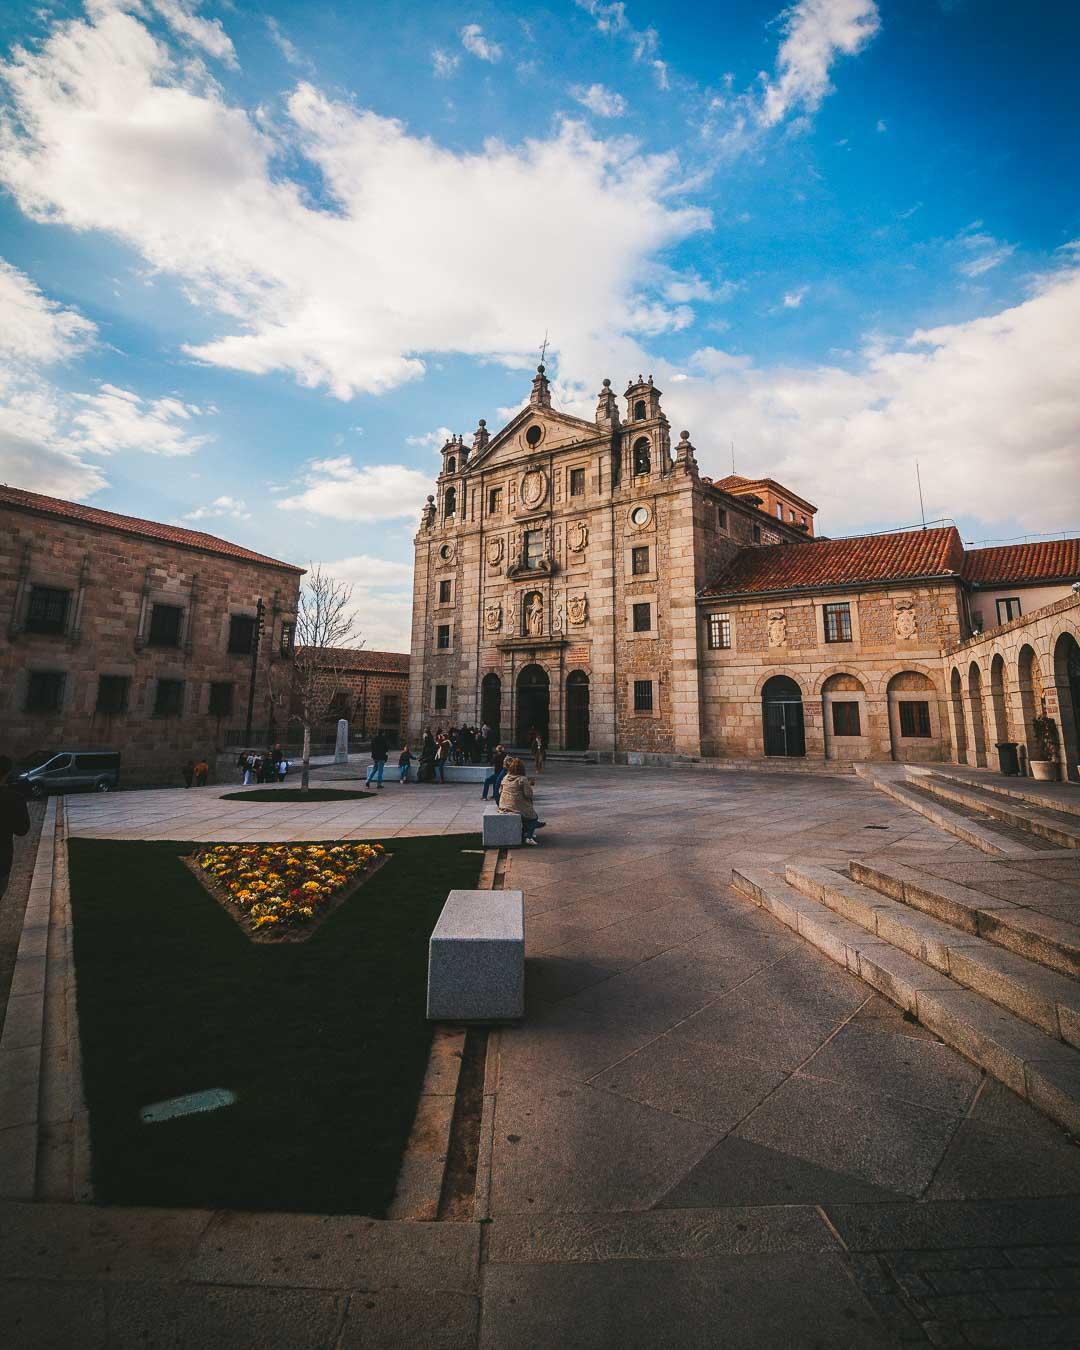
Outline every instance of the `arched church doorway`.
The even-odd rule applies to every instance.
[[[549,725],[549,678],[540,665],[530,664],[522,669],[517,679],[516,688],[517,696],[515,745],[527,746],[529,731],[539,732],[547,741]]]
[[[501,710],[501,681],[498,675],[490,673],[483,677],[481,688],[481,722],[487,725],[493,729],[495,740],[499,740],[500,734]]]
[[[567,715],[566,728],[566,748],[572,750],[586,750],[589,746],[589,677],[584,671],[576,670],[569,675],[566,685]]]
[[[802,694],[798,685],[791,677],[776,675],[767,680],[762,691],[762,701],[765,755],[772,756],[800,757],[805,755],[805,739]]]

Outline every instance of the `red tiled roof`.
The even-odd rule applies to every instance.
[[[745,548],[700,593],[703,597],[773,591],[806,590],[929,577],[959,576],[963,562],[963,547],[956,529],[952,527],[813,542]]]
[[[397,673],[408,674],[410,665],[410,655],[407,653],[376,651],[364,648],[323,648],[309,649],[298,647],[298,651],[312,650],[328,654],[328,659],[341,669],[362,672]]]
[[[63,518],[184,547],[215,553],[242,561],[253,562],[302,574],[305,569],[253,551],[218,537],[202,532],[128,516],[0,484],[0,505]]]
[[[973,585],[983,587],[999,584],[1011,584],[1053,580],[1070,581],[1080,579],[1080,537],[1066,540],[1051,540],[972,550],[966,553],[963,571],[964,578]]]
[[[729,491],[735,488],[750,486],[758,480],[751,480],[739,475],[732,474],[720,479],[713,481],[713,486],[725,491]]]

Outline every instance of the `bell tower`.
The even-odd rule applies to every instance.
[[[632,382],[625,391],[626,417],[622,427],[622,456],[624,476],[630,479],[638,479],[655,475],[666,476],[672,472],[670,445],[670,426],[660,404],[661,391],[655,387],[651,374],[646,381],[640,373],[637,382]]]

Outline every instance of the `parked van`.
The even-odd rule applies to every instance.
[[[13,784],[35,797],[43,797],[53,793],[81,790],[108,791],[118,787],[120,774],[120,753],[106,751],[68,751],[55,754],[39,765],[18,775]]]

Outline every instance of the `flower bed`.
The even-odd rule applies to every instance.
[[[331,906],[386,858],[384,847],[378,843],[345,842],[341,843],[243,844],[216,844],[197,852],[189,861],[196,874],[253,936],[275,937],[312,925],[327,914]]]

